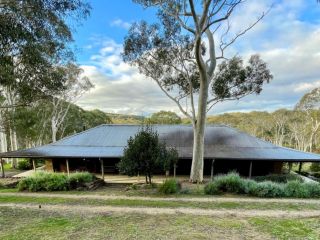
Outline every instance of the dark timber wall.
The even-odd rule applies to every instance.
[[[214,160],[214,175],[227,173],[231,171],[237,171],[240,175],[245,176],[249,176],[250,160],[229,160],[226,159],[222,160]],[[94,173],[101,173],[101,167],[100,160],[96,158],[90,159],[81,159],[73,158],[69,160],[69,167],[70,171],[88,171]],[[282,167],[282,162],[272,161],[252,161],[252,176],[257,176],[266,175],[270,173],[281,173]],[[55,159],[51,160],[46,160],[46,170],[52,170],[56,172],[67,172],[66,159]],[[115,174],[119,173],[116,166],[120,159],[116,158],[110,158],[108,159],[103,159],[104,163],[104,172],[107,174]],[[191,168],[191,159],[179,159],[176,171],[177,175],[189,175]],[[211,171],[212,159],[205,159],[204,164],[204,175],[211,176]],[[156,172],[156,174],[165,174],[160,172]],[[170,172],[171,176],[173,173],[173,169]]]

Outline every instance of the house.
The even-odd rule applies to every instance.
[[[142,126],[136,125],[109,125],[105,124],[96,127],[62,139],[57,142],[33,148],[4,153],[0,154],[0,158],[29,158],[35,160],[44,158],[47,171],[60,171],[64,172],[85,170],[98,173],[117,173],[118,171],[116,166],[123,154],[124,149],[130,136],[134,136]],[[205,135],[204,166],[204,175],[224,173],[234,170],[245,176],[258,175],[265,175],[271,173],[280,173],[282,168],[283,163],[287,162],[291,163],[296,162],[320,162],[320,155],[299,151],[292,149],[278,146],[252,136],[233,128],[223,125],[207,125]],[[177,174],[184,175],[189,175],[191,169],[193,138],[193,130],[191,125],[154,125],[153,127],[158,133],[161,140],[165,141],[168,147],[175,147],[179,154],[179,159],[176,170]]]

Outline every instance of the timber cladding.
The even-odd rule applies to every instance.
[[[53,163],[52,159],[46,159],[45,162],[45,169],[46,171],[50,171],[53,172],[54,171],[53,167]]]

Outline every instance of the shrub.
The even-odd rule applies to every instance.
[[[319,172],[320,170],[320,163],[315,163],[315,162],[311,164],[310,169],[312,172]]]
[[[258,183],[254,192],[252,195],[259,197],[271,198],[278,197],[284,197],[285,195],[284,184],[280,183],[276,183],[269,181],[264,181],[266,182],[262,182]]]
[[[270,175],[262,176],[257,176],[253,178],[255,181],[259,182],[268,181],[280,183],[287,183],[288,181],[292,181],[296,180],[302,182],[303,182],[303,180],[299,175],[295,174],[268,174]]]
[[[298,181],[291,181],[287,183],[285,187],[285,195],[288,197],[303,198],[310,197],[309,194],[308,189],[304,186],[307,184],[302,184]]]
[[[217,195],[222,193],[218,187],[218,186],[215,181],[212,181],[205,185],[204,189],[204,193],[208,195]]]
[[[70,184],[72,185],[76,184],[75,185],[91,182],[92,182],[94,177],[93,175],[87,172],[78,172],[70,174],[69,179]]]
[[[238,173],[232,172],[226,175],[221,175],[214,178],[214,182],[216,185],[219,191],[223,192],[238,193],[243,193],[243,189],[242,188],[244,179],[241,178]]]
[[[303,186],[305,188],[308,193],[308,197],[313,198],[319,198],[320,196],[320,184],[318,183],[304,183]]]
[[[161,184],[159,188],[159,192],[165,194],[173,194],[179,192],[181,188],[181,184],[175,179],[166,179],[163,184]]]
[[[27,170],[31,169],[31,165],[29,160],[25,159],[23,159],[19,161],[18,162],[17,168],[20,170]]]
[[[36,172],[31,176],[25,178],[21,180],[18,184],[18,190],[21,191],[26,190],[34,192],[39,191],[64,191],[76,188],[81,184],[92,181],[94,177],[89,173],[74,173],[70,174],[70,177],[63,173]]]
[[[241,178],[238,173],[232,172],[226,175],[220,175],[214,178],[214,181],[211,182],[206,185],[204,189],[206,195],[207,194],[214,195],[223,193],[224,192],[233,193],[248,194],[253,195],[255,191],[257,183],[255,181]]]
[[[248,179],[243,179],[241,189],[242,193],[254,196],[257,196],[257,192],[258,184],[256,181]]]

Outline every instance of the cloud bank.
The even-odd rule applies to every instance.
[[[215,114],[233,111],[249,111],[253,110],[266,111],[271,111],[281,108],[292,108],[307,91],[320,86],[320,21],[306,16],[306,12],[315,14],[316,11],[320,12],[320,7],[317,9],[305,1],[293,0],[295,1],[280,1],[275,4],[267,17],[250,32],[240,39],[230,50],[229,54],[238,54],[247,58],[252,54],[258,53],[268,65],[274,77],[271,83],[266,85],[260,95],[252,95],[238,101],[226,102],[216,106],[209,114]],[[101,41],[100,51],[91,56],[89,63],[81,67],[96,87],[87,93],[79,100],[78,104],[86,109],[92,109],[97,108],[107,112],[147,115],[160,110],[169,110],[179,113],[177,106],[169,99],[165,95],[153,81],[139,74],[137,70],[122,61],[121,56],[122,44],[110,39]],[[273,3],[269,1],[256,1],[248,2],[232,19],[232,31],[235,33],[251,23],[260,13],[268,8]],[[127,28],[129,26],[123,21],[118,19],[113,22],[114,26]]]

